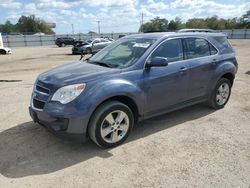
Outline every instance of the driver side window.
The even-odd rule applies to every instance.
[[[163,57],[168,59],[168,63],[169,62],[179,61],[184,59],[182,43],[181,39],[172,39],[164,42],[152,53],[151,58],[151,59],[155,57]]]

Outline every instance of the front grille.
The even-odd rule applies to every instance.
[[[38,85],[36,85],[36,90],[38,91],[49,95],[50,91],[49,89],[42,87]]]
[[[45,102],[35,99],[33,99],[33,106],[38,109],[43,109],[45,104]]]

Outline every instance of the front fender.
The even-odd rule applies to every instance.
[[[90,105],[89,112],[92,114],[97,107],[104,101],[110,98],[118,96],[124,96],[128,97],[134,101],[138,108],[139,115],[143,113],[144,102],[143,102],[145,97],[144,93],[141,88],[137,85],[126,80],[122,79],[115,79],[113,80],[109,80],[101,82],[100,81],[91,85],[84,98],[87,99],[91,99],[91,101],[93,101]]]

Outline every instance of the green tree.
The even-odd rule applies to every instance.
[[[10,33],[13,32],[19,32],[24,33],[28,32],[33,33],[41,32],[47,34],[52,34],[54,33],[52,29],[49,28],[45,21],[41,20],[42,19],[37,18],[33,15],[29,16],[21,16],[18,21],[18,23],[14,25],[10,21],[6,21],[5,24],[1,25],[0,28],[0,32]]]
[[[208,28],[206,22],[205,24],[205,20],[200,18],[191,18],[193,19],[189,19],[186,23],[186,28],[196,28],[194,29],[198,28],[202,28],[204,29]]]
[[[28,16],[22,16],[20,17],[16,26],[19,32],[36,32],[34,33],[40,32],[48,34],[52,34],[54,33],[47,25],[44,21],[40,19],[35,17],[35,15],[32,15]]]
[[[151,21],[144,24],[140,27],[140,31],[143,32],[147,33],[148,32],[160,32],[167,31],[168,25],[168,20],[167,20],[163,18],[155,17],[157,18],[152,19]]]
[[[178,17],[174,18],[176,19],[170,21],[168,25],[168,30],[178,30],[185,27],[180,18]]]
[[[0,26],[0,31],[5,33],[16,32],[16,29],[15,25],[14,25],[9,21],[8,20],[5,22],[6,23]]]

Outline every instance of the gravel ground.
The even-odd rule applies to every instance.
[[[70,55],[70,47],[61,48],[53,47],[15,48],[12,55],[0,56],[0,171],[0,187],[54,187],[165,187],[231,187],[250,188],[250,182],[250,61],[250,40],[233,40],[231,41],[237,52],[239,66],[239,70],[234,84],[230,101],[224,109],[215,111],[202,105],[198,105],[187,108],[145,121],[136,127],[125,144],[113,149],[100,149],[90,141],[83,144],[60,139],[51,134],[42,127],[32,122],[28,112],[28,107],[33,84],[38,74],[55,66],[79,59],[79,56]]]

